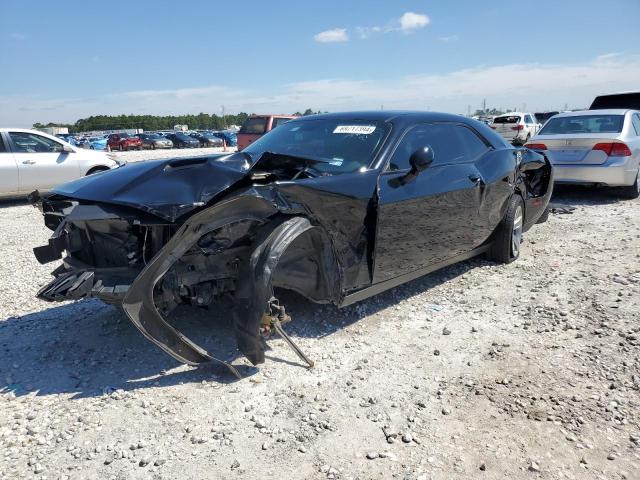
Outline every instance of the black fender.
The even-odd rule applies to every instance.
[[[264,362],[264,347],[260,337],[260,325],[263,315],[268,311],[268,303],[274,297],[273,287],[278,286],[297,291],[309,299],[319,303],[333,302],[337,304],[341,299],[341,278],[336,257],[327,235],[321,227],[314,226],[307,217],[294,216],[264,227],[254,243],[254,249],[249,257],[243,261],[239,271],[239,278],[235,293],[234,324],[239,349],[255,365]]]
[[[174,263],[204,235],[229,223],[246,220],[264,222],[278,211],[276,206],[268,200],[251,196],[237,196],[205,209],[187,219],[177,232],[149,262],[132,283],[123,300],[123,308],[128,317],[144,336],[178,361],[191,365],[196,365],[206,362],[213,362],[226,366],[234,375],[240,376],[235,368],[223,361],[213,357],[204,350],[174,328],[162,318],[155,305],[153,295],[154,287]]]

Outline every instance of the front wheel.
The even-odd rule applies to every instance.
[[[520,251],[520,247],[523,237],[523,226],[524,214],[523,202],[521,198],[518,194],[514,194],[511,198],[505,216],[495,232],[495,237],[491,247],[487,255],[489,259],[496,262],[508,264],[514,261],[519,257]]]
[[[640,170],[636,176],[634,184],[630,186],[620,187],[617,189],[617,193],[622,197],[628,199],[635,199],[640,197]]]

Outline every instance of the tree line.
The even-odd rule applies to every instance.
[[[222,130],[232,125],[242,125],[249,115],[244,112],[222,116],[214,114],[201,113],[194,115],[161,116],[151,115],[121,115],[115,116],[99,115],[77,120],[74,124],[51,123],[43,124],[38,122],[33,124],[33,128],[56,127],[67,127],[70,133],[111,130],[132,129],[142,129],[146,131],[173,129],[174,125],[187,125],[191,129],[205,129]],[[321,112],[315,112],[311,109],[307,109],[303,113],[297,112],[293,115],[310,115]]]

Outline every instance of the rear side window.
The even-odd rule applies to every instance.
[[[277,127],[278,126],[283,124],[286,123],[292,119],[288,118],[283,118],[279,117],[281,118],[274,118],[272,124],[272,129]]]
[[[2,139],[2,134],[0,134],[0,153],[2,153],[6,152],[6,149],[3,138]]]
[[[525,118],[525,123],[528,124],[533,124],[534,122],[531,116],[530,115],[526,115]]]
[[[618,133],[622,131],[624,120],[624,115],[579,115],[581,116],[558,117],[550,119],[539,133],[541,135],[566,134],[601,133]]]
[[[246,120],[240,129],[239,133],[244,134],[264,134],[266,129],[267,117],[254,117]]]
[[[495,124],[517,124],[521,121],[521,117],[519,116],[504,116],[500,117],[496,117],[493,122]]]

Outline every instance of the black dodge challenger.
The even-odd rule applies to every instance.
[[[45,194],[32,193],[32,199],[43,212],[46,226],[55,232],[47,245],[33,249],[41,264],[61,259],[62,263],[53,273],[55,279],[38,293],[39,298],[55,301],[93,297],[122,306],[129,318],[146,337],[181,362],[196,365],[208,361],[220,362],[165,321],[164,316],[179,304],[211,306],[225,294],[234,297],[233,318],[238,347],[254,365],[264,362],[265,336],[278,331],[302,358],[310,362],[280,327],[290,318],[274,294],[275,287],[294,290],[314,302],[346,306],[450,264],[482,254],[495,261],[508,263],[518,258],[523,232],[545,218],[553,183],[552,166],[543,155],[524,148],[514,148],[482,123],[459,116],[438,113],[377,111],[318,115],[293,120],[272,131],[242,151],[230,155],[154,161],[133,164],[68,183]]]

